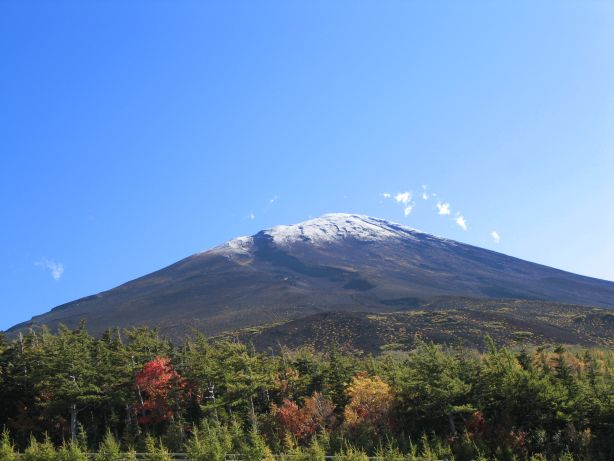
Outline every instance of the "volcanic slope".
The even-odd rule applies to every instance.
[[[484,249],[431,235],[381,219],[353,214],[329,214],[294,225],[284,225],[261,231],[250,237],[240,237],[207,251],[193,255],[165,268],[107,291],[62,305],[10,329],[14,332],[46,323],[53,329],[60,323],[73,328],[84,318],[91,333],[99,334],[108,328],[141,325],[155,326],[172,335],[180,335],[196,327],[210,336],[251,326],[277,323],[321,313],[339,311],[362,312],[389,312],[416,308],[437,297],[447,296],[492,299],[502,298],[547,301],[612,308],[614,304],[614,283],[573,274]]]

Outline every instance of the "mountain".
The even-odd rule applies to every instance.
[[[542,301],[481,299],[471,298],[441,297],[424,303],[418,308],[377,313],[340,311],[324,312],[277,324],[246,328],[222,335],[225,339],[239,338],[244,342],[253,344],[258,350],[275,350],[281,344],[292,349],[302,346],[308,346],[318,350],[336,349],[367,352],[376,354],[385,351],[410,350],[414,348],[417,337],[440,344],[459,345],[481,350],[485,344],[484,338],[487,334],[499,345],[523,345],[569,344],[587,347],[614,348],[614,310]]]
[[[9,333],[44,324],[54,327],[61,323],[73,328],[84,318],[91,332],[99,334],[109,327],[141,325],[157,326],[171,335],[180,335],[195,327],[212,336],[257,325],[276,324],[329,312],[382,313],[416,309],[436,299],[455,299],[459,297],[477,299],[521,299],[585,305],[614,308],[614,283],[573,274],[484,249],[431,235],[381,219],[351,214],[328,214],[296,225],[284,225],[261,231],[250,237],[240,237],[207,251],[193,255],[165,268],[112,289],[56,307],[49,312],[10,328]]]

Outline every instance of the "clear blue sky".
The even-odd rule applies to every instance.
[[[386,218],[433,233],[582,274],[614,280],[614,2],[596,1],[263,1],[0,1],[0,330],[66,301],[105,290],[232,238],[282,223],[293,223],[331,211],[353,212]],[[407,205],[394,200],[395,194],[414,192]],[[464,216],[467,230],[456,224],[457,212]],[[439,215],[438,200],[443,211],[448,202],[450,215]],[[428,200],[421,199],[422,185],[427,185]],[[415,208],[405,217],[404,208],[413,203]]]

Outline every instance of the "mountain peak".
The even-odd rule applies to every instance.
[[[353,239],[363,241],[377,241],[392,238],[411,238],[420,232],[412,228],[381,219],[363,215],[343,213],[330,213],[293,225],[280,225],[261,232],[272,237],[274,242],[278,245],[283,246],[300,241],[308,242],[314,244],[321,244],[346,239]]]
[[[295,224],[277,226],[248,237],[239,237],[208,251],[188,257],[160,270],[105,292],[65,304],[14,328],[14,332],[32,325],[48,324],[53,327],[61,323],[73,328],[84,318],[92,321],[87,325],[98,334],[110,327],[139,325],[144,323],[161,327],[165,331],[183,331],[192,327],[202,327],[208,335],[240,328],[298,318],[320,312],[343,310],[378,312],[411,309],[438,297],[496,298],[544,300],[614,308],[614,283],[575,275],[462,243],[433,236],[390,221],[357,214],[333,213]]]
[[[244,236],[235,238],[213,249],[213,251],[220,252],[229,256],[244,255],[250,252],[254,237],[261,236],[268,236],[276,246],[284,248],[299,243],[307,243],[318,246],[345,240],[351,240],[367,242],[373,242],[391,239],[416,239],[418,235],[427,236],[433,239],[444,241],[407,226],[382,219],[365,215],[345,213],[328,213],[319,217],[289,225],[279,225],[259,232],[252,237]]]

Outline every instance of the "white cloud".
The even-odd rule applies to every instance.
[[[249,216],[247,217],[251,220],[254,220],[256,217],[254,213],[255,212],[250,212]]]
[[[465,218],[462,215],[458,214],[455,220],[456,224],[464,230],[466,231],[467,230],[467,226]]]
[[[429,194],[427,191],[428,186],[424,185],[422,185],[422,189],[421,198],[424,200],[428,200],[429,198]]]
[[[436,206],[437,206],[439,215],[450,215],[451,213],[450,209],[450,205],[451,204],[447,203],[438,202]]]
[[[49,270],[51,276],[54,280],[59,281],[64,273],[64,267],[62,263],[61,263],[44,258],[34,263],[35,266],[45,268],[43,269]]]
[[[490,234],[492,238],[495,243],[499,243],[500,241],[500,237],[499,233],[495,230],[493,230]]]
[[[279,197],[277,196],[279,195],[274,195],[267,203],[267,204],[264,209],[264,212],[268,212],[271,207],[275,204]]]
[[[412,198],[412,196],[411,192],[401,192],[403,193],[398,193],[394,196],[394,200],[399,203],[405,204],[406,205],[410,203]]]
[[[386,199],[392,199],[398,203],[403,205],[404,216],[409,216],[412,212],[415,206],[415,202],[412,201],[412,196],[413,196],[412,192],[407,191],[403,192],[396,193],[394,196],[388,192],[379,194]]]

